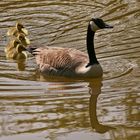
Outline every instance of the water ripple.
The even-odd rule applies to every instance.
[[[98,126],[99,123],[116,126],[118,130],[111,130],[111,137],[109,132],[107,132],[109,137],[103,134],[99,139],[105,138],[106,139],[133,139],[138,133],[139,117],[138,113],[139,95],[138,97],[140,86],[139,82],[140,74],[139,70],[140,64],[140,39],[140,26],[139,19],[140,15],[139,4],[137,0],[130,1],[114,0],[93,1],[81,0],[58,0],[54,1],[50,0],[42,0],[38,1],[30,0],[25,1],[21,0],[13,0],[9,1],[1,0],[0,3],[0,84],[0,139],[21,139],[27,137],[36,138],[35,136],[39,134],[39,139],[61,139],[65,133],[68,138],[74,132],[89,134],[87,131],[89,130],[91,135],[91,125],[89,121],[89,112],[88,110],[90,103],[89,99],[91,95],[91,91],[95,92],[102,91],[98,99],[97,112],[96,116],[94,107],[91,113],[95,122],[99,119]],[[104,30],[96,32],[95,41],[95,47],[98,59],[102,66],[104,71],[103,82],[102,88],[99,88],[97,81],[78,80],[70,79],[45,78],[36,72],[36,65],[33,57],[31,55],[26,61],[20,62],[6,59],[4,51],[4,48],[8,40],[6,33],[9,27],[15,25],[16,21],[21,21],[29,31],[31,43],[38,44],[66,47],[71,47],[86,52],[86,39],[87,23],[91,17],[100,17],[110,24],[111,24],[115,27],[110,30]],[[95,131],[99,132],[101,128],[96,127],[92,133],[96,138],[98,136],[93,132]],[[89,139],[89,135],[85,138]],[[127,137],[123,132],[128,135]],[[96,100],[96,94],[94,100]]]

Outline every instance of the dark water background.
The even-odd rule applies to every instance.
[[[102,140],[140,140],[140,107],[140,47],[140,4],[139,0],[1,0],[0,3],[0,140],[13,140],[18,139],[22,140],[26,139],[43,140]],[[16,21],[21,21],[29,31],[29,37],[32,43],[47,45],[76,48],[82,51],[86,51],[85,44],[87,26],[88,20],[92,17],[100,17],[110,24],[114,25],[114,28],[110,30],[101,30],[96,33],[95,42],[97,57],[104,71],[103,79],[83,80],[54,79],[44,79],[41,75],[36,73],[34,59],[31,55],[25,62],[10,60],[5,58],[4,48],[8,41],[6,34],[9,27],[15,25]]]

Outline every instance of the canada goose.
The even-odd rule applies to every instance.
[[[28,35],[28,31],[21,23],[17,22],[15,27],[13,27],[9,28],[8,33],[7,31],[7,36],[13,36],[17,37],[18,35],[18,33],[23,33],[24,35]]]
[[[70,48],[65,48],[51,47],[45,46],[47,47],[39,47],[39,48],[32,46],[30,46],[26,49],[35,56],[37,64],[39,67],[40,72],[41,72],[46,75],[51,76],[55,76],[74,77],[82,77],[89,78],[98,77],[102,76],[103,72],[102,68],[97,60],[94,48],[94,43],[93,41],[95,33],[97,30],[105,28],[113,28],[113,26],[111,26],[105,23],[102,19],[96,18],[92,18],[89,22],[87,32],[87,39],[86,37],[87,45],[87,49],[88,55],[78,50]]]

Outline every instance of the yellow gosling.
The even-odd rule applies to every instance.
[[[25,49],[23,44],[20,43],[22,42],[17,39],[14,40],[11,40],[5,48],[6,57],[9,59],[23,59],[27,58],[27,53],[26,55]]]
[[[17,38],[12,38],[10,42],[9,42],[5,48],[5,53],[6,53],[8,57],[13,58],[13,54],[12,54],[14,50],[18,44],[21,44],[25,47],[30,44],[30,40],[26,37],[25,36],[25,35],[21,33],[19,34],[18,34]]]
[[[18,33],[17,39],[20,41],[22,45],[26,46],[30,44],[30,40],[22,33],[20,33],[19,35]]]
[[[20,44],[20,41],[17,39],[12,39],[7,45],[5,48],[5,50],[4,50],[7,56],[10,57],[12,56],[12,53],[14,49],[15,49],[18,44]]]
[[[23,33],[24,35],[28,35],[28,31],[21,23],[17,22],[15,27],[13,27],[9,28],[8,33],[7,31],[7,36],[13,36],[17,37],[18,35],[18,33]]]
[[[20,59],[26,59],[27,58],[27,54],[23,45],[22,44],[18,44],[16,47],[13,57],[13,59],[19,60]]]

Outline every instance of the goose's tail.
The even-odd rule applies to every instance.
[[[24,49],[33,55],[36,55],[36,53],[35,53],[37,48],[39,48],[35,45],[30,45]]]
[[[38,48],[34,46],[29,46],[25,48],[26,50],[27,51],[32,54],[33,54],[34,50]]]

